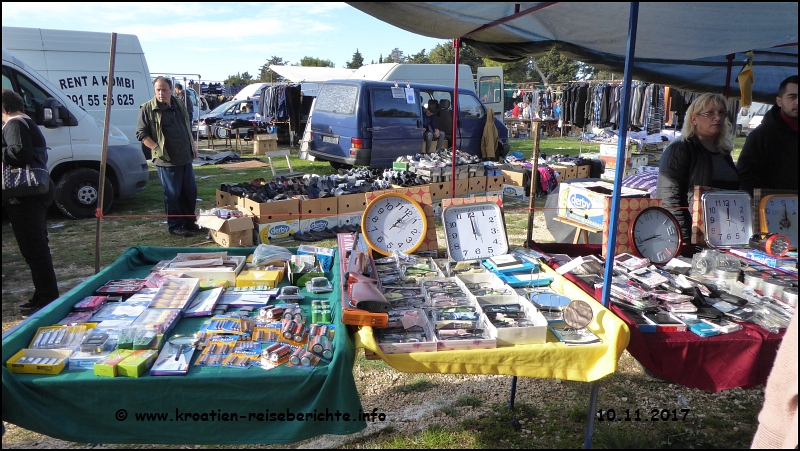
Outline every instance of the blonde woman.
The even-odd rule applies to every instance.
[[[702,94],[690,105],[687,111],[680,139],[674,141],[666,148],[660,161],[656,197],[662,199],[662,206],[673,212],[681,226],[684,240],[688,242],[692,220],[689,208],[693,201],[694,186],[698,185],[724,189],[738,189],[739,181],[737,170],[731,155],[733,147],[731,131],[732,127],[728,118],[727,103],[723,96],[716,94]]]

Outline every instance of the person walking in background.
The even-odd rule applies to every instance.
[[[193,123],[193,111],[194,105],[192,104],[191,97],[184,91],[183,86],[179,83],[175,83],[175,97],[179,99],[184,105],[188,113],[189,119],[190,124]]]
[[[718,94],[702,94],[688,108],[680,138],[669,144],[660,158],[656,192],[656,198],[662,199],[662,206],[673,213],[681,226],[684,239],[689,240],[692,220],[689,208],[694,199],[694,186],[698,185],[724,189],[738,189],[739,179],[731,154],[733,147],[731,136],[731,124],[727,117],[726,99]]]
[[[196,222],[195,210],[197,194],[197,187],[192,165],[193,158],[197,158],[197,147],[191,136],[189,117],[184,105],[173,94],[171,79],[159,77],[154,80],[155,97],[141,106],[136,133],[136,138],[151,150],[153,162],[157,168],[159,177],[164,191],[164,201],[169,233],[178,236],[187,237],[203,229]]]
[[[31,270],[34,288],[33,296],[29,301],[20,306],[24,313],[32,314],[59,297],[57,281],[52,261],[46,224],[47,209],[53,200],[53,187],[51,183],[47,194],[8,199],[3,202],[9,217],[15,238],[19,246],[20,252]],[[15,92],[4,88],[2,92],[2,161],[4,165],[19,167],[30,166],[47,169],[47,149],[45,140],[36,122],[24,113],[24,103],[22,97]]]
[[[737,163],[740,179],[740,188],[752,192],[754,188],[781,189],[798,190],[798,76],[794,75],[786,79],[780,84],[776,99],[776,105],[769,110],[758,127],[748,135]]]

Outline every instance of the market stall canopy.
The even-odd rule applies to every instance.
[[[647,2],[639,5],[636,53],[633,75],[635,79],[700,92],[724,92],[729,55],[733,55],[730,97],[740,97],[736,76],[746,60],[745,52],[754,50],[754,71],[753,100],[773,103],[779,82],[798,71],[798,2],[780,3],[711,3]],[[422,2],[418,3],[387,2],[383,3],[348,3],[354,7],[383,21],[408,31],[435,38],[450,39],[460,38],[480,55],[501,62],[512,62],[545,53],[555,45],[562,54],[600,69],[621,73],[624,69],[630,3],[599,2],[589,3],[509,3],[505,2],[473,3]]]

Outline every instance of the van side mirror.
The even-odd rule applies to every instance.
[[[45,127],[50,129],[59,127],[63,125],[61,113],[62,106],[56,99],[48,97],[43,103],[42,112],[42,123]]]

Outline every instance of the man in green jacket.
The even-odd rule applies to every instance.
[[[172,80],[164,77],[157,77],[154,82],[155,97],[141,106],[135,137],[152,152],[152,163],[157,167],[158,173],[164,192],[164,201],[169,233],[178,236],[187,237],[202,229],[196,222],[195,210],[197,194],[197,187],[192,165],[193,159],[197,157],[197,148],[191,136],[191,128],[188,114],[183,103],[173,96]]]

